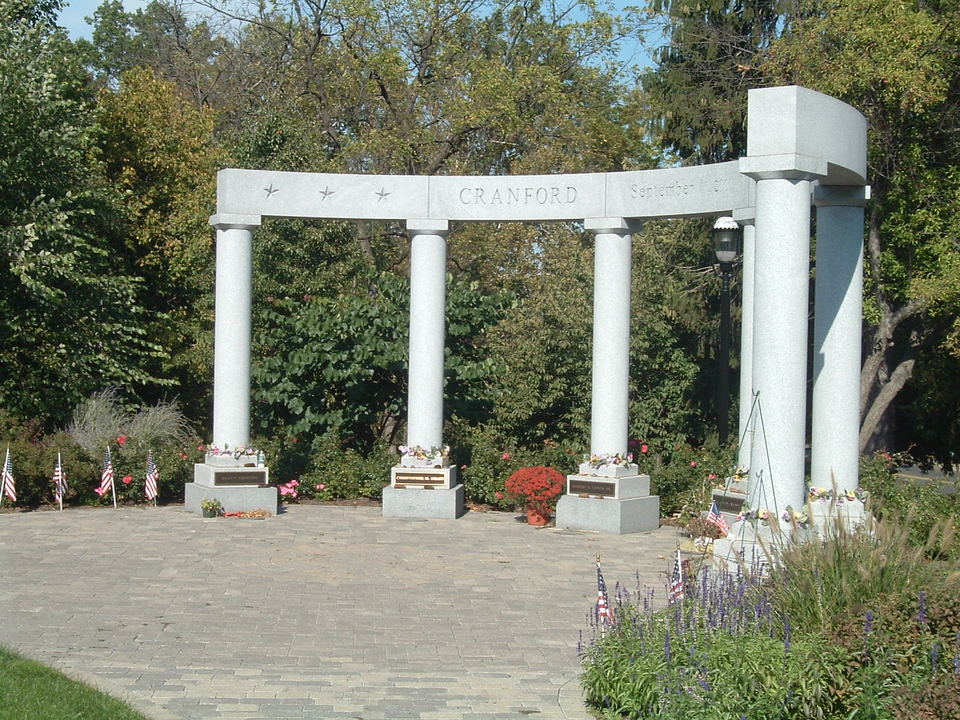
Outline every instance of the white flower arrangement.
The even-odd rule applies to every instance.
[[[632,464],[634,457],[632,453],[628,453],[625,455],[618,454],[608,454],[584,455],[584,461],[589,464],[592,468],[598,469],[613,466],[622,466]]]
[[[442,465],[449,453],[450,448],[446,445],[439,447],[436,446],[428,448],[419,445],[411,446],[402,445],[398,447],[401,454],[401,465],[420,467],[438,466]]]
[[[860,488],[853,490],[838,491],[831,488],[810,487],[808,495],[809,502],[816,501],[824,503],[834,500],[839,504],[857,501],[865,503],[868,497],[868,492]]]

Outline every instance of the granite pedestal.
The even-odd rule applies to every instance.
[[[277,514],[279,501],[277,488],[269,485],[269,468],[263,467],[224,464],[219,461],[216,465],[197,463],[194,467],[194,482],[185,484],[185,506],[187,510],[201,514],[201,501],[206,498],[219,500],[225,512],[243,512],[261,509]]]

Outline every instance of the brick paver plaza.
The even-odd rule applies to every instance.
[[[634,590],[638,578],[663,594],[663,576],[677,543],[676,529],[666,526],[652,533],[619,536],[526,526],[509,513],[470,513],[458,520],[415,520],[383,518],[378,507],[292,506],[268,520],[202,519],[178,506],[0,513],[0,643],[123,698],[153,718],[358,718],[363,720],[539,718],[586,719],[578,684],[577,637],[596,598],[595,556],[600,552],[610,593],[618,580]]]

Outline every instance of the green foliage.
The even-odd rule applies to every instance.
[[[115,191],[122,194],[122,259],[129,272],[143,277],[142,296],[152,312],[145,325],[150,338],[165,349],[165,355],[154,358],[147,366],[153,374],[167,379],[180,393],[193,418],[205,417],[209,398],[209,356],[212,346],[212,298],[214,287],[213,233],[207,221],[215,209],[215,177],[226,158],[213,144],[213,113],[195,109],[172,83],[160,80],[148,69],[140,68],[121,74],[117,89],[100,91],[96,116],[102,129],[100,147],[105,173]],[[153,388],[142,397],[150,402],[159,398],[161,388]]]
[[[375,440],[388,444],[398,442],[406,385],[409,285],[407,280],[387,272],[375,276],[356,278],[335,297],[267,298],[266,307],[259,313],[257,361],[253,370],[257,423],[265,434],[280,424],[292,435],[320,436],[332,432],[346,439],[353,448],[370,448]],[[451,281],[448,293],[447,332],[447,388],[453,408],[469,414],[486,399],[486,381],[495,368],[483,349],[486,326],[495,323],[508,299],[505,295],[482,294],[476,286]]]
[[[473,502],[489,505],[501,510],[513,510],[518,508],[518,503],[507,493],[505,485],[508,478],[520,468],[538,465],[546,465],[556,468],[563,474],[574,473],[583,455],[583,448],[564,445],[549,438],[528,447],[518,446],[514,440],[501,437],[490,425],[473,425],[459,418],[454,418],[450,430],[452,461],[459,466],[459,476],[464,485],[467,499]]]
[[[662,516],[669,516],[680,513],[683,520],[698,516],[703,508],[709,505],[710,489],[723,483],[732,470],[735,459],[735,449],[730,447],[720,447],[715,444],[697,448],[685,444],[663,445],[652,441],[646,442],[635,440],[629,443],[641,473],[649,474],[651,478],[651,493],[660,496],[660,511]]]
[[[733,574],[712,574],[704,564],[697,577],[687,568],[684,600],[664,609],[650,609],[653,594],[641,588],[635,597],[618,590],[615,625],[595,640],[586,654],[582,682],[588,703],[603,711],[602,717],[723,719],[727,718],[849,720],[889,720],[908,717],[955,718],[957,705],[950,693],[957,685],[956,663],[960,661],[960,604],[960,564],[924,559],[922,549],[910,545],[907,530],[884,524],[852,532],[837,528],[822,541],[806,542],[782,551],[768,575],[750,567]]]
[[[76,718],[93,717],[110,718],[114,720],[143,720],[143,716],[124,703],[99,692],[84,684],[71,680],[64,675],[39,663],[24,658],[0,647],[0,720],[18,720],[24,718],[42,718],[50,720],[68,720]]]
[[[925,547],[928,553],[937,554],[959,553],[957,547],[944,547],[941,541],[944,535],[941,531],[948,530],[954,534],[960,533],[960,495],[941,492],[937,482],[911,479],[898,475],[898,467],[912,463],[911,458],[905,454],[876,453],[872,456],[862,458],[860,466],[860,486],[871,493],[871,508],[878,517],[891,520],[908,529],[910,541],[917,546]]]
[[[118,196],[105,185],[95,147],[97,129],[88,106],[83,102],[79,68],[66,49],[65,40],[45,19],[53,3],[0,2],[0,141],[0,266],[0,283],[5,289],[0,301],[0,404],[23,417],[63,420],[65,412],[89,392],[113,384],[133,395],[145,386],[166,384],[144,368],[148,358],[161,356],[164,351],[146,335],[140,280],[117,262],[109,242],[116,224]]]
[[[111,498],[97,496],[94,492],[100,481],[105,450],[111,448],[118,502],[143,502],[147,453],[152,450],[159,473],[159,501],[182,500],[184,483],[192,481],[194,461],[198,460],[197,441],[173,403],[162,403],[130,413],[122,409],[115,393],[108,391],[93,396],[79,405],[69,430],[45,433],[37,422],[23,424],[7,412],[0,411],[0,453],[10,447],[19,506],[32,508],[54,503],[53,473],[59,453],[67,479],[68,491],[64,499],[65,504],[103,504]]]
[[[7,412],[0,410],[0,453],[10,449],[17,494],[17,505],[23,507],[35,507],[53,502],[54,491],[52,477],[59,452],[64,470],[72,487],[67,497],[70,501],[86,492],[81,486],[73,487],[75,482],[82,484],[98,472],[95,464],[70,435],[60,432],[44,435],[37,422],[23,424]],[[10,500],[4,500],[5,507]]]
[[[727,0],[652,0],[646,3],[647,21],[662,27],[662,32],[648,35],[664,42],[651,50],[656,65],[640,77],[650,105],[647,121],[650,132],[667,149],[688,162],[716,162],[734,159],[746,152],[746,90],[766,84],[760,61],[764,49],[778,34],[784,18],[784,4],[776,0],[751,0],[731,2]]]
[[[324,500],[361,497],[380,498],[384,486],[389,484],[390,468],[396,464],[396,458],[383,446],[378,446],[368,454],[364,455],[345,445],[332,435],[316,439],[314,452],[310,459],[311,470],[300,477],[299,493],[303,496]]]

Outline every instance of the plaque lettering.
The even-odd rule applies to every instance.
[[[573,494],[606,497],[615,497],[616,491],[616,486],[614,482],[579,479],[569,479],[569,492]]]
[[[221,471],[215,471],[213,482],[214,486],[234,486],[238,485],[251,486],[260,486],[266,484],[266,475],[265,471],[251,472]]]

